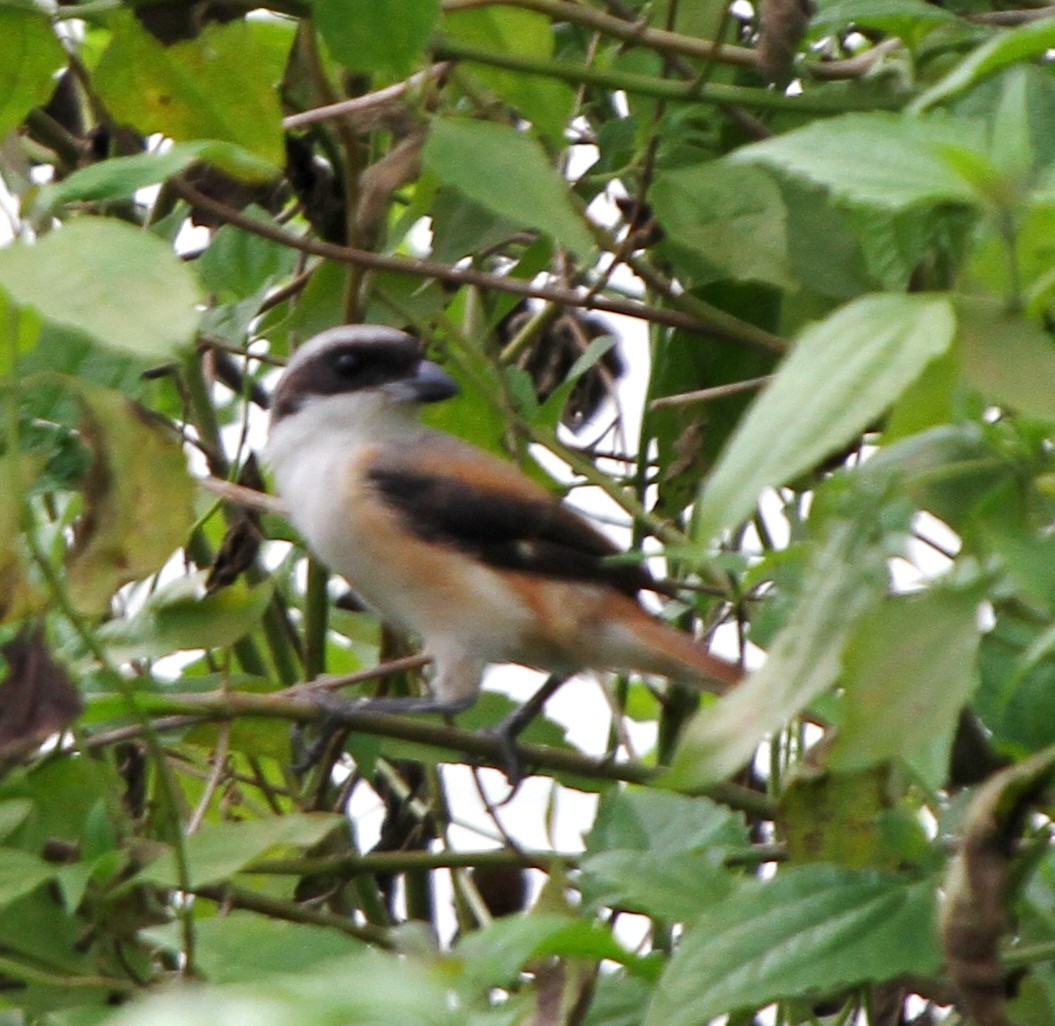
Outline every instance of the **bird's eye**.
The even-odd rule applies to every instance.
[[[348,351],[341,351],[336,354],[333,361],[333,369],[340,377],[349,378],[355,375],[360,370],[360,359],[358,355]]]

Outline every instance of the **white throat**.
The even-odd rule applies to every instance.
[[[410,441],[427,430],[417,422],[415,404],[395,402],[378,393],[359,392],[325,396],[312,396],[296,411],[284,416],[271,426],[264,457],[274,472],[279,492],[286,491],[285,485],[304,462],[328,462],[328,458],[351,455],[356,449],[381,442]]]

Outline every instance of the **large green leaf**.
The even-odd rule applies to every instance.
[[[54,72],[66,63],[66,55],[50,24],[48,17],[40,10],[0,7],[0,35],[3,57],[0,61],[0,138],[4,137],[21,122],[32,108],[45,104],[55,87]]]
[[[910,763],[930,787],[939,788],[947,774],[950,751],[960,710],[973,693],[978,684],[977,655],[980,638],[977,622],[978,595],[935,587],[918,594],[890,599],[862,618],[847,647],[841,681],[844,688],[843,716],[827,762],[833,770],[854,771],[897,756]]]
[[[212,918],[195,921],[195,969],[212,983],[252,982],[265,973],[313,972],[321,963],[362,949],[362,942],[335,930],[323,930],[315,926],[268,918],[254,913],[232,910]],[[151,940],[158,940],[178,953],[183,945],[182,924],[174,923],[148,933]]]
[[[701,710],[689,723],[664,782],[675,789],[696,788],[718,781],[745,766],[760,742],[837,681],[841,667],[843,648],[858,617],[873,604],[886,585],[885,552],[861,517],[834,521],[826,539],[815,549],[809,570],[786,626],[772,643],[765,664],[715,705]]]
[[[88,334],[103,345],[147,358],[168,359],[190,341],[200,317],[196,308],[201,296],[192,273],[161,240],[124,222],[100,218],[82,218],[55,230],[31,245],[11,244],[0,251],[0,285],[18,304],[37,310],[44,318]]]
[[[566,182],[556,173],[539,143],[511,126],[483,121],[437,119],[433,124],[423,155],[426,167],[442,181],[458,189],[471,199],[510,220],[545,232],[579,256],[586,256],[592,248],[592,239],[570,200]]]
[[[240,872],[254,860],[277,846],[309,847],[346,822],[342,816],[328,813],[299,813],[253,820],[206,823],[185,842],[189,883],[199,886],[224,880]],[[173,853],[167,853],[148,866],[137,876],[137,880],[150,880],[166,886],[176,886],[180,881]]]
[[[742,148],[730,156],[731,161],[762,163],[788,174],[805,178],[830,189],[834,197],[851,203],[901,210],[922,204],[957,203],[976,205],[980,199],[966,179],[957,174],[943,159],[938,144],[964,145],[982,137],[982,127],[971,122],[937,118],[918,120],[887,113],[854,113],[812,123],[802,128]]]
[[[757,1008],[775,1000],[816,997],[867,980],[883,981],[907,972],[921,975],[936,972],[942,960],[936,938],[933,881],[908,882],[898,877],[818,865],[784,869],[770,881],[749,880],[694,922],[661,979],[643,1026],[703,1026],[716,1016],[739,1009]]]
[[[113,19],[113,37],[93,75],[93,86],[114,118],[146,134],[159,132],[177,141],[220,140],[238,144],[274,166],[275,174],[286,163],[281,124],[282,112],[276,87],[282,76],[293,34],[293,26],[287,23],[237,20],[224,25],[208,24],[196,38],[164,46],[129,15]]]
[[[584,902],[591,908],[606,906],[642,912],[679,922],[694,916],[726,892],[732,879],[722,866],[722,850],[742,849],[749,843],[743,818],[707,799],[632,789],[603,795],[593,829],[587,837],[587,854],[582,861],[580,887]]]
[[[681,278],[698,284],[719,279],[747,280],[786,286],[793,284],[787,266],[787,248],[784,205],[778,188],[768,176],[754,169],[739,168],[723,162],[710,162],[657,171],[648,197],[666,237],[663,248],[672,250]]]
[[[393,77],[404,76],[418,65],[439,18],[440,0],[316,0],[314,7],[314,20],[332,55],[350,70],[376,72]]]
[[[763,489],[790,481],[851,441],[873,422],[952,340],[955,324],[951,303],[942,295],[883,295],[867,296],[847,304],[825,320],[807,329],[776,373],[775,378],[748,411],[703,490],[696,537],[706,541],[752,512]]]

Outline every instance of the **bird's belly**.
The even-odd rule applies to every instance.
[[[438,641],[469,650],[486,662],[522,661],[523,638],[531,632],[532,612],[521,596],[507,586],[498,573],[451,546],[424,540],[410,532],[371,488],[362,486],[366,479],[361,470],[374,456],[367,450],[327,461],[317,459],[300,465],[275,480],[291,511],[291,520],[316,556],[346,579],[362,600],[388,621],[419,636],[429,646]]]

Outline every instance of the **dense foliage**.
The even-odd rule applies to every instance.
[[[0,582],[0,1023],[541,1024],[688,1026],[750,1022],[1055,1024],[1055,867],[1047,785],[1055,759],[1055,347],[1055,11],[980,0],[736,0],[278,0],[265,10],[233,0],[0,2],[0,166],[6,242],[0,250]],[[661,612],[753,671],[722,699],[634,678],[568,685],[563,718],[540,718],[524,737],[530,776],[508,807],[501,747],[483,728],[507,715],[527,686],[503,669],[480,704],[453,723],[369,715],[320,746],[318,693],[420,690],[423,662],[310,559],[266,491],[257,457],[276,363],[322,327],[363,320],[413,329],[463,386],[433,419],[605,516],[684,588]]]

